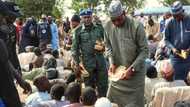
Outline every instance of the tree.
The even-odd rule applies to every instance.
[[[72,4],[71,8],[75,10],[77,14],[78,13],[79,13],[81,8],[83,8],[81,1],[82,0],[72,0]]]
[[[143,6],[145,4],[143,4],[145,0],[119,0],[122,2],[123,6],[129,9],[130,10],[134,10],[135,8],[139,8]],[[102,0],[106,5],[108,7],[111,1],[112,0]]]
[[[166,6],[170,6],[172,3],[176,1],[177,0],[162,0],[161,3]],[[182,4],[186,5],[190,5],[190,0],[179,0],[183,3]]]
[[[53,15],[52,14],[53,7],[55,4],[55,0],[15,0],[15,1],[19,6],[20,7],[22,12],[23,12],[24,16],[27,17],[33,16],[39,18],[40,18],[41,14]]]
[[[62,15],[58,8],[55,6],[54,6],[52,11],[52,15],[57,19],[60,19]]]
[[[92,9],[96,6],[102,1],[105,5],[107,7],[108,7],[111,1],[112,0],[72,0],[73,2],[72,7],[70,7],[76,11],[76,12],[80,12],[78,11],[82,8],[92,8]],[[135,9],[136,8],[141,8],[139,7],[143,6],[143,4],[145,0],[119,0],[123,3],[124,7],[126,7],[131,11]]]

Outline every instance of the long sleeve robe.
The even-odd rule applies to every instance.
[[[126,17],[124,25],[121,27],[115,27],[112,23],[111,21],[107,22],[105,28],[106,33],[105,36],[105,41],[107,49],[107,54],[111,63],[116,65],[119,66],[124,66],[128,67],[132,65],[135,69],[135,73],[133,77],[128,80],[111,81],[111,84],[108,90],[108,97],[112,102],[116,103],[121,107],[129,106],[132,107],[143,107],[144,105],[144,89],[145,69],[145,60],[148,56],[148,47],[144,29],[143,25],[128,17]]]

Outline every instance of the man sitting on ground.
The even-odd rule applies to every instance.
[[[42,101],[46,101],[51,99],[50,94],[49,96],[48,92],[50,88],[50,84],[49,81],[46,76],[37,76],[33,81],[33,85],[35,85],[38,90],[38,91],[28,96],[28,98],[26,100],[26,105],[29,106],[35,106],[35,105],[40,103]]]
[[[73,82],[69,84],[65,92],[65,94],[66,100],[70,101],[70,104],[63,107],[83,107],[81,103],[80,105],[81,88],[80,84],[76,83],[77,82]]]
[[[97,97],[96,93],[94,89],[90,87],[85,87],[87,88],[83,89],[81,99],[81,101],[83,105],[83,107],[94,107],[94,105],[97,99]]]
[[[158,78],[157,75],[158,74],[156,68],[153,66],[149,66],[147,69],[147,71],[145,81],[145,97],[148,103],[151,99],[151,93],[153,88],[155,84],[161,82],[165,80],[161,78]]]
[[[56,84],[54,85],[53,85],[50,91],[50,93],[52,100],[48,101],[44,101],[39,104],[38,107],[61,107],[65,105],[68,105],[70,103],[67,101],[62,101],[62,97],[64,96],[65,88],[66,87],[62,85],[64,84]]]

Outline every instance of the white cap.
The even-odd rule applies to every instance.
[[[100,98],[96,101],[95,106],[96,107],[112,107],[112,105],[109,99],[108,99],[104,97]]]
[[[123,8],[121,2],[118,0],[112,0],[112,1],[108,9],[108,10],[110,17],[116,17],[120,16],[123,12]]]

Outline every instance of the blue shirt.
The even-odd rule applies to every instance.
[[[28,97],[26,100],[26,105],[27,105],[30,106],[28,105],[32,106],[38,104],[43,101],[51,100],[51,96],[47,93],[49,92],[36,92],[34,93],[29,96]]]
[[[53,23],[49,26],[51,26],[51,36],[52,34],[51,41],[52,49],[55,50],[57,50],[59,47],[59,38],[57,25],[54,23]]]
[[[167,46],[171,47],[169,48],[175,47],[177,49],[185,49],[183,50],[190,48],[190,16],[185,15],[183,19],[184,20],[178,21],[175,19],[171,19],[167,26],[166,25],[165,34],[165,39]]]
[[[165,29],[165,20],[164,19],[160,21],[160,32],[163,33]]]
[[[183,19],[184,20],[178,21],[175,19],[174,18],[169,21],[166,27],[165,32],[165,39],[166,45],[170,48],[175,48],[179,50],[185,50],[189,48],[190,48],[190,16],[189,16],[185,14],[185,15]],[[190,55],[189,58],[187,59],[190,59]],[[176,57],[175,55],[174,57]]]

